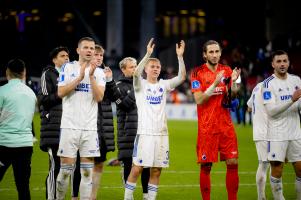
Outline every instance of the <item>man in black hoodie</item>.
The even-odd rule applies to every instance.
[[[134,141],[137,133],[138,116],[136,102],[134,94],[133,81],[133,74],[137,66],[137,62],[135,58],[127,57],[120,61],[119,65],[122,72],[121,76],[116,84],[114,84],[114,81],[108,82],[106,86],[107,92],[112,94],[116,104],[117,108],[117,127],[118,131],[117,138],[118,156],[118,160],[122,162],[123,168],[123,179],[125,183],[130,173],[132,165],[132,157],[134,145]],[[147,199],[148,195],[148,185],[150,173],[150,168],[144,168],[142,172],[141,179],[142,186],[143,190],[143,199]]]
[[[46,179],[46,199],[51,200],[56,199],[56,179],[60,169],[60,159],[57,155],[58,146],[59,146],[60,127],[62,112],[62,99],[58,97],[57,92],[58,88],[57,86],[59,74],[61,68],[65,63],[69,62],[69,51],[66,47],[60,46],[53,49],[50,53],[50,59],[55,66],[49,66],[43,69],[41,80],[41,86],[38,93],[38,100],[41,120],[40,139],[40,149],[43,151],[48,152],[49,158],[49,172]]]

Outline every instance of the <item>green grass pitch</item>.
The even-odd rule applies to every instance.
[[[173,121],[169,120],[168,124],[170,136],[170,167],[167,169],[163,169],[157,199],[160,200],[196,200],[201,198],[199,187],[199,167],[196,163],[196,155],[195,151],[197,131],[197,121]],[[238,199],[245,200],[253,200],[257,199],[255,177],[257,166],[257,157],[254,144],[252,140],[252,130],[251,126],[236,125],[236,129],[239,145],[239,174],[240,182],[238,195]],[[45,199],[45,178],[47,174],[48,166],[48,158],[47,153],[41,151],[37,142],[34,146],[34,151],[32,159],[32,172],[30,182],[31,194],[32,200],[38,200]],[[122,200],[124,190],[122,185],[120,167],[105,166],[104,173],[102,177],[100,190],[98,192],[99,199],[108,200]],[[213,165],[211,176],[211,182],[212,186],[211,193],[211,200],[227,199],[227,195],[225,185],[225,173],[226,169],[224,161]],[[17,194],[11,167],[6,173],[4,178],[0,183],[0,200],[17,200]],[[295,188],[294,184],[295,180],[295,176],[291,164],[286,164],[284,168],[283,180],[284,188],[284,195],[286,199],[296,199]],[[140,182],[138,182],[135,194],[135,199],[142,199],[142,194]],[[267,179],[267,185],[266,189],[267,199],[273,199],[270,188],[269,179]],[[35,115],[35,128],[37,135],[39,139],[39,116]],[[108,159],[116,156],[116,152],[108,153]],[[68,191],[69,197],[66,199],[71,199]]]

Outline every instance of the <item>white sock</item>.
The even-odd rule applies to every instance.
[[[148,193],[143,193],[143,200],[148,200]]]
[[[297,200],[301,200],[301,177],[296,177],[295,184],[296,191],[297,195]]]
[[[97,192],[99,188],[100,184],[100,182],[102,174],[101,172],[95,172],[94,170],[92,178],[93,180],[92,191],[91,198],[92,200],[96,200],[97,196]]]
[[[275,200],[284,200],[283,191],[282,180],[281,178],[277,178],[270,176],[270,181],[272,192],[274,199]]]
[[[125,187],[124,200],[133,200],[133,194],[136,187],[136,183],[132,183],[127,181],[125,185]]]
[[[256,174],[256,178],[257,190],[258,198],[259,200],[263,200],[266,199],[265,192],[266,180],[267,174],[267,170],[269,166],[269,163],[267,162],[260,162],[258,166],[257,172]]]
[[[65,199],[65,195],[68,189],[69,183],[69,178],[70,176],[73,172],[73,165],[71,164],[61,164],[60,170],[58,175],[57,178],[57,186],[56,190],[57,200],[61,200]]]
[[[80,185],[80,199],[83,200],[90,200],[92,189],[92,175],[94,163],[80,163],[81,180]]]
[[[148,200],[155,200],[157,195],[158,190],[158,186],[153,184],[148,184]]]

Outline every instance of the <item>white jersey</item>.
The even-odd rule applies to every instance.
[[[286,110],[283,112],[273,117],[268,116],[268,132],[267,139],[270,141],[280,141],[301,139],[301,134],[299,113],[298,106],[299,102],[297,101]],[[284,80],[278,78],[274,75],[271,76],[264,81],[263,90],[263,97],[264,105],[270,104],[279,105],[291,101],[292,95],[295,91],[301,87],[301,81],[299,77],[294,75],[288,74],[286,79]]]
[[[135,91],[135,95],[138,112],[138,127],[137,134],[150,135],[168,135],[167,122],[167,117],[165,112],[167,92],[173,89],[170,85],[170,80],[164,80],[160,79],[157,83],[153,84],[148,82],[140,77],[141,84],[141,88],[137,91]]]
[[[253,140],[256,141],[262,140],[266,140],[267,134],[267,125],[268,127],[267,120],[267,115],[266,110],[263,103],[262,92],[263,82],[260,82],[255,86],[249,99],[247,103],[248,107],[252,109],[252,113],[253,133]]]
[[[97,124],[98,104],[93,97],[92,90],[90,82],[89,73],[90,67],[85,68],[85,74],[84,78],[76,88],[69,94],[63,98],[62,104],[63,108],[61,124],[61,128],[77,129],[82,130],[97,130]],[[60,75],[58,86],[64,86],[71,82],[79,76],[80,70],[80,65],[78,61],[72,61],[74,62],[67,63],[63,66]],[[96,67],[94,74],[95,79],[98,86],[105,86],[105,75],[102,69]]]

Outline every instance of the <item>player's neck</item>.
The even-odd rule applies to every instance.
[[[158,82],[157,78],[147,77],[147,81],[150,83],[154,84]]]
[[[81,66],[85,66],[85,68],[89,66],[90,65],[90,61],[79,59],[79,61],[78,61]]]
[[[207,62],[206,64],[209,69],[214,72],[217,70],[218,64],[214,64],[214,65]]]
[[[287,77],[287,73],[281,73],[283,74],[277,73],[275,71],[274,75],[278,78],[282,80],[285,80]]]

